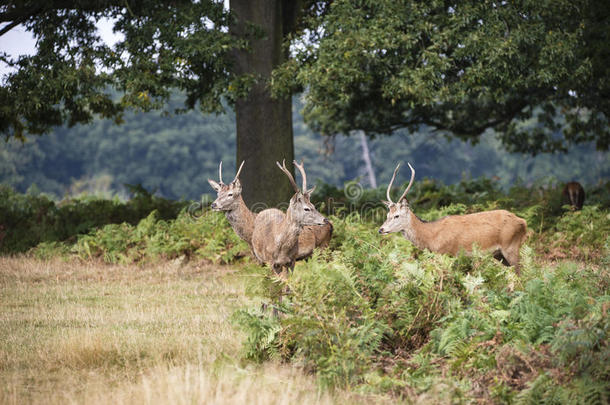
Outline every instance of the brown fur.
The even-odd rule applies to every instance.
[[[584,189],[580,183],[576,182],[568,182],[565,186],[562,192],[563,201],[568,204],[569,204],[576,210],[581,210],[583,206],[585,197],[585,193]]]
[[[515,271],[519,272],[520,262],[519,250],[526,237],[527,227],[526,221],[510,212],[505,210],[497,210],[464,215],[448,216],[432,222],[423,222],[408,209],[408,220],[400,230],[406,238],[419,248],[445,254],[457,255],[461,249],[471,253],[474,244],[478,245],[482,250],[494,253],[500,252],[508,264],[515,267]],[[384,233],[386,224],[393,219],[400,206],[397,204],[389,210],[388,219],[381,228],[379,232]]]
[[[305,226],[298,239],[298,249],[297,260],[302,260],[311,256],[315,248],[324,249],[328,247],[333,231],[333,226],[330,220],[327,224],[319,226]]]
[[[229,211],[225,211],[225,216],[233,229],[239,237],[250,245],[251,245],[252,234],[254,227],[254,222],[256,217],[256,213],[250,211],[240,195],[238,197],[239,201],[235,209]]]
[[[252,248],[257,259],[270,265],[274,271],[278,274],[285,268],[292,270],[299,253],[299,242],[305,226],[325,226],[329,224],[328,220],[319,213],[310,201],[310,196],[313,191],[306,188],[306,175],[303,164],[299,165],[295,162],[294,163],[301,173],[303,180],[302,192],[298,187],[292,175],[283,162],[281,166],[276,162],[278,166],[286,175],[290,181],[295,191],[285,214],[281,211],[276,209],[268,209],[261,212],[255,217],[252,239]],[[312,251],[316,244],[315,233],[312,232],[313,238],[307,237],[301,248],[308,246],[309,251]]]
[[[300,197],[305,200],[315,212],[310,215],[320,221],[320,227],[325,226],[328,222],[322,215],[315,211],[307,196],[295,194],[291,200],[290,206],[285,214],[277,209],[267,209],[258,214],[255,219],[251,245],[254,255],[260,262],[269,264],[278,275],[284,267],[293,270],[295,262],[300,256],[301,251],[306,249],[309,256],[315,245],[315,240],[311,239],[312,234],[315,239],[315,234],[312,230],[305,236],[306,248],[300,247],[301,237],[305,229],[302,220],[296,217],[294,211],[299,209],[295,200]],[[317,225],[310,228],[317,228]],[[326,221],[323,225],[322,221]]]
[[[298,237],[298,251],[296,260],[304,260],[312,255],[315,248],[325,249],[329,244],[333,231],[332,223],[328,222],[327,224],[319,226],[305,226]],[[254,224],[257,213],[250,211],[241,197],[239,196],[239,202],[235,209],[225,212],[226,217],[231,226],[238,236],[247,243],[252,250],[252,236],[254,228]]]
[[[241,186],[239,178],[237,176],[231,183],[225,184],[221,181],[218,183],[210,179],[207,180],[217,193],[217,198],[212,205],[213,209],[225,212],[226,217],[231,226],[238,236],[248,244],[253,252],[252,241],[252,236],[254,228],[254,224],[257,213],[252,212],[246,205],[241,195]],[[302,260],[311,256],[315,248],[319,248],[323,249],[327,247],[331,238],[333,229],[331,222],[321,226],[306,226],[299,235],[298,240],[298,251],[296,260]]]
[[[386,220],[379,230],[382,235],[392,232],[400,232],[418,248],[425,248],[434,252],[455,255],[462,249],[470,253],[475,244],[484,250],[493,254],[500,253],[509,265],[513,266],[519,274],[520,264],[519,250],[526,237],[527,225],[525,220],[506,210],[497,210],[464,215],[448,216],[432,222],[425,222],[418,218],[411,210],[405,196],[413,182],[415,171],[411,166],[412,174],[410,184],[397,203],[389,201],[384,202],[389,209]],[[398,170],[399,165],[395,170],[387,192],[388,200],[390,196],[390,188]]]
[[[283,267],[292,267],[298,250],[298,237],[302,228],[296,224],[292,223],[282,211],[275,209],[267,209],[260,213],[255,220],[252,244],[253,251],[258,260],[263,263],[269,263],[277,273]]]

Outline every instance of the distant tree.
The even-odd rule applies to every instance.
[[[381,0],[375,1],[346,0],[333,2],[326,12],[311,17],[292,45],[296,55],[274,72],[275,93],[305,89],[305,118],[312,128],[326,134],[343,133],[359,129],[370,133],[391,133],[399,127],[415,131],[424,123],[439,132],[465,140],[476,140],[488,127],[496,130],[505,146],[513,151],[533,153],[565,150],[572,144],[594,141],[599,150],[608,150],[610,140],[610,2],[593,0],[451,1]],[[534,118],[535,125],[522,125],[522,120]]]

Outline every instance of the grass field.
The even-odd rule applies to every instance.
[[[170,262],[142,267],[110,265],[56,260],[42,261],[26,258],[0,258],[0,404],[42,403],[49,404],[69,403],[106,404],[152,403],[277,404],[308,403],[383,402],[383,397],[363,397],[343,391],[321,392],[313,377],[292,366],[269,362],[259,366],[242,362],[240,353],[243,335],[230,321],[231,313],[240,305],[248,304],[244,278],[229,267]]]

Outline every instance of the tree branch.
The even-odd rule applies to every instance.
[[[16,26],[20,24],[24,21],[25,21],[26,17],[23,17],[23,18],[16,20],[8,24],[1,29],[0,30],[0,36],[4,35]]]

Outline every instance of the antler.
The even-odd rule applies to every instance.
[[[406,195],[411,187],[414,181],[415,173],[415,171],[409,162],[408,165],[410,167],[412,174],[411,173],[411,178],[409,184],[406,189],[401,196],[398,201],[400,202]]]
[[[245,162],[245,159],[241,164],[237,172],[233,181],[234,183],[238,178],[239,176],[243,166]]]
[[[276,160],[276,162],[277,166],[286,174],[290,182],[294,189],[297,193],[300,191],[292,175],[285,165],[285,160],[284,158],[281,166]]]
[[[222,161],[220,161],[219,168],[219,176],[220,184],[223,184],[222,175]]]
[[[388,186],[386,194],[388,202],[393,203],[390,196],[390,192],[392,185],[400,166],[400,162],[395,169],[393,175],[393,176]]]
[[[302,159],[300,166],[295,159],[294,161],[293,159],[293,164],[298,168],[302,176],[302,187],[303,193],[306,193],[307,192],[307,188],[306,175],[303,164],[303,160]]]

